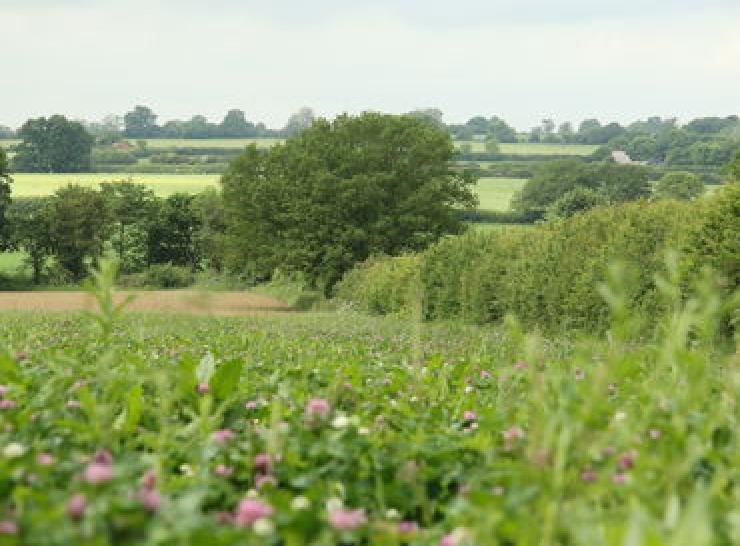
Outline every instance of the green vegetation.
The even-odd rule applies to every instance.
[[[699,177],[691,173],[679,172],[672,172],[664,175],[657,183],[654,188],[654,194],[656,198],[671,198],[685,200],[691,200],[696,198],[704,193],[705,187]]]
[[[242,149],[251,145],[255,145],[259,148],[269,148],[277,144],[283,143],[285,139],[275,138],[240,138],[218,139],[179,139],[157,138],[142,139],[148,148],[159,149],[200,148],[213,148]]]
[[[181,174],[103,174],[97,173],[59,174],[20,173],[13,175],[14,182],[12,189],[13,197],[45,196],[53,194],[57,190],[70,184],[76,184],[96,189],[103,183],[121,180],[129,180],[143,185],[152,190],[157,196],[164,197],[176,193],[197,193],[208,187],[217,187],[219,175]]]
[[[511,201],[515,194],[526,184],[526,180],[513,178],[479,178],[474,189],[479,201],[478,209],[482,210],[505,211],[511,210]]]
[[[13,170],[23,172],[37,172],[48,173],[63,172],[67,173],[86,172],[91,170],[91,157],[94,138],[89,134],[81,123],[67,120],[64,116],[55,115],[48,118],[29,119],[19,130],[18,135],[23,141],[16,147],[13,159]]]
[[[511,155],[562,155],[585,156],[589,155],[598,149],[598,146],[592,145],[566,144],[538,143],[499,143],[497,153]],[[481,141],[455,141],[455,145],[459,147],[466,144],[470,145],[470,152],[477,153],[486,153],[485,142]]]
[[[530,544],[579,546],[637,544],[668,546],[734,543],[738,457],[736,400],[739,393],[735,357],[719,352],[713,342],[717,324],[711,296],[682,303],[670,281],[663,285],[667,312],[651,317],[661,332],[653,342],[628,343],[622,333],[635,317],[622,309],[624,284],[615,279],[606,294],[613,303],[609,340],[590,338],[555,340],[524,334],[514,321],[499,329],[478,329],[455,324],[432,325],[343,314],[250,317],[231,319],[120,315],[109,296],[110,272],[103,272],[94,291],[103,309],[96,315],[5,314],[0,335],[2,382],[0,478],[3,541],[8,544],[145,545],[410,544],[474,545]]]

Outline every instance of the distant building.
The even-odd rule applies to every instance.
[[[642,161],[633,161],[627,153],[627,152],[620,150],[616,150],[611,152],[611,157],[614,162],[618,164],[625,165],[644,165],[648,162]]]

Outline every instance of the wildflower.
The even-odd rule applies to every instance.
[[[473,386],[471,385],[466,385],[466,386],[464,389],[464,393],[466,394],[470,394],[474,392],[475,390]]]
[[[308,401],[306,408],[306,414],[310,416],[316,416],[324,418],[327,417],[331,410],[330,405],[328,401],[324,399],[315,398]]]
[[[592,483],[596,481],[598,477],[597,473],[593,470],[589,468],[582,471],[581,476],[581,480],[584,482],[588,483]]]
[[[66,507],[66,512],[68,516],[72,519],[80,519],[83,517],[88,505],[87,499],[84,494],[79,494],[79,493],[72,496],[68,501]]]
[[[460,546],[465,543],[467,539],[469,534],[467,529],[461,528],[456,528],[453,532],[448,534],[444,536],[440,539],[439,546]]]
[[[307,497],[303,496],[297,496],[292,500],[291,504],[291,508],[296,511],[305,510],[309,509],[311,505],[311,501]]]
[[[248,410],[254,410],[258,409],[259,405],[259,403],[255,400],[251,400],[246,402],[244,406]]]
[[[25,454],[26,450],[25,446],[17,442],[13,442],[8,444],[4,449],[3,453],[4,457],[9,459],[21,457]]]
[[[87,385],[87,381],[85,380],[76,380],[72,385],[70,388],[71,391],[76,391]]]
[[[256,455],[254,459],[254,466],[259,470],[265,473],[269,472],[271,468],[272,464],[272,457],[267,453],[261,453]]]
[[[478,420],[477,419],[477,414],[473,411],[468,410],[464,412],[463,416],[463,420],[466,421],[470,422]]]
[[[206,394],[210,391],[210,387],[208,383],[202,382],[197,385],[196,388],[197,393],[202,395]]]
[[[0,409],[4,410],[7,409],[13,409],[18,405],[15,401],[7,399],[0,399]]]
[[[52,454],[45,453],[41,453],[37,455],[36,461],[38,465],[43,466],[50,466],[54,464],[55,460]]]
[[[0,535],[16,535],[18,532],[18,525],[13,521],[9,520],[0,521]]]
[[[154,471],[150,470],[145,473],[141,480],[142,487],[149,489],[154,489],[157,484],[157,477]]]
[[[179,469],[180,471],[184,476],[191,477],[194,475],[194,471],[191,465],[187,463],[184,463],[180,465]]]
[[[223,464],[219,464],[215,469],[215,472],[218,476],[223,477],[229,477],[233,475],[234,469],[231,467],[227,466]]]
[[[73,399],[71,399],[66,402],[66,407],[70,409],[74,409],[81,408],[82,406],[81,402],[77,400]]]
[[[6,385],[0,385],[0,398],[3,397],[9,392],[10,388]]]
[[[240,526],[246,526],[251,525],[259,519],[270,517],[274,512],[273,508],[269,505],[261,501],[254,499],[244,499],[238,505],[235,516],[235,523]]]
[[[612,482],[617,485],[621,485],[627,482],[627,475],[623,473],[619,472],[612,476]]]
[[[419,526],[416,522],[412,521],[400,521],[397,528],[399,534],[405,534],[403,535],[413,534],[419,531]]]
[[[275,477],[270,475],[260,475],[255,478],[255,485],[258,489],[262,489],[265,485],[277,486],[277,481]]]
[[[621,422],[625,420],[627,416],[626,412],[622,411],[617,411],[614,416],[614,421],[617,422]]]
[[[112,465],[93,462],[86,467],[84,475],[85,481],[93,485],[99,485],[113,479],[113,470]]]
[[[648,433],[649,438],[653,440],[657,440],[661,438],[662,434],[660,430],[656,429],[650,429]]]
[[[137,498],[144,508],[149,512],[153,513],[158,511],[161,505],[161,495],[157,489],[150,489],[142,486],[137,495]]]
[[[343,507],[343,503],[341,499],[335,497],[331,497],[326,502],[326,507],[328,512],[339,510]]]
[[[491,491],[494,496],[503,496],[505,492],[505,488],[501,486],[494,486]]]
[[[266,518],[260,518],[254,522],[253,527],[253,531],[258,535],[263,536],[267,536],[272,534],[275,530],[275,525],[270,519]]]
[[[94,462],[106,465],[113,465],[113,457],[111,453],[107,450],[104,449],[97,452],[94,457]]]
[[[635,460],[637,454],[634,450],[630,451],[621,454],[618,461],[618,465],[621,470],[628,470],[633,468]]]
[[[359,435],[367,435],[370,433],[370,429],[366,427],[360,427],[357,432],[358,432]]]
[[[329,512],[328,520],[330,524],[334,529],[342,531],[352,531],[366,524],[367,520],[364,509],[349,510],[340,508]]]
[[[345,428],[350,424],[350,420],[347,416],[343,414],[338,414],[332,422],[332,426],[337,429]]]
[[[513,444],[514,442],[523,438],[524,436],[524,431],[520,427],[515,425],[506,430],[502,432],[502,434],[507,445]]]
[[[222,444],[226,443],[234,438],[234,433],[229,429],[222,429],[214,432],[212,436],[213,440],[217,443]]]
[[[399,511],[393,508],[386,510],[385,518],[390,519],[398,519],[402,516],[401,515]]]

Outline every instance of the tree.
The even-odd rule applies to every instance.
[[[729,177],[730,181],[740,181],[740,149],[738,149],[735,154],[733,160],[725,167],[725,171]]]
[[[489,136],[486,139],[484,143],[485,152],[488,154],[494,154],[498,153],[500,149],[498,141],[494,138]]]
[[[563,143],[570,143],[573,141],[574,135],[573,127],[571,122],[562,122],[558,128],[558,135],[560,139]]]
[[[313,109],[307,107],[303,107],[297,112],[291,115],[282,131],[285,136],[290,137],[295,136],[312,126],[316,118]]]
[[[136,271],[145,267],[147,260],[147,238],[150,226],[154,221],[159,209],[159,201],[154,192],[142,185],[129,181],[101,183],[101,191],[106,201],[111,216],[112,228],[112,235],[111,242],[118,255],[121,271],[125,273]]]
[[[225,219],[224,203],[221,194],[216,189],[210,188],[196,195],[192,205],[197,217],[198,228],[195,237],[195,244],[202,259],[205,267],[222,272],[224,259],[224,247],[226,226]]]
[[[686,172],[672,172],[666,174],[659,180],[654,189],[654,196],[659,199],[671,198],[681,200],[692,200],[703,194],[705,190],[704,184],[699,177],[692,173]]]
[[[245,114],[242,110],[232,109],[224,117],[219,127],[222,136],[228,138],[236,138],[253,136],[255,133],[255,127],[253,123],[247,121]]]
[[[48,206],[50,201],[49,197],[15,198],[8,208],[7,215],[10,248],[17,250],[23,250],[27,255],[26,261],[32,267],[33,284],[40,284],[45,264],[52,251],[51,235],[49,225]]]
[[[290,272],[301,272],[309,283],[329,293],[334,284],[356,263],[376,254],[396,255],[425,248],[443,235],[462,231],[464,227],[458,217],[459,207],[473,207],[476,199],[471,189],[472,176],[453,172],[451,164],[456,152],[448,134],[414,117],[365,113],[359,116],[341,115],[332,122],[321,119],[301,135],[263,153],[252,146],[232,162],[222,179],[227,228],[227,259],[229,268],[259,278],[268,278],[276,268]]]
[[[101,256],[110,233],[111,224],[106,200],[101,192],[77,185],[70,185],[55,192],[48,206],[48,217],[51,248],[57,261],[71,276],[74,281],[84,277],[88,261],[94,265]]]
[[[439,128],[444,128],[445,126],[443,119],[444,114],[440,108],[423,108],[414,110],[408,113],[408,115],[424,120],[434,125]]]
[[[67,120],[64,116],[54,115],[47,119],[43,117],[29,120],[19,129],[18,136],[24,141],[16,147],[17,154],[13,159],[16,170],[24,172],[68,173],[81,172],[87,172],[91,170],[91,158],[94,139],[81,123]]]
[[[169,263],[175,265],[188,266],[195,271],[198,267],[200,259],[196,242],[199,225],[199,218],[193,206],[195,197],[189,194],[177,193],[166,198],[149,228],[148,239],[148,264],[164,264]]]
[[[152,138],[158,136],[159,130],[160,129],[157,125],[157,116],[149,107],[138,105],[131,111],[124,115],[124,133],[126,137],[133,138]]]
[[[117,142],[122,136],[123,120],[120,116],[112,115],[108,115],[98,122],[93,122],[85,124],[87,130],[95,139],[96,143],[104,145]]]
[[[586,211],[598,206],[608,205],[608,199],[600,192],[591,188],[577,187],[564,194],[550,205],[547,210],[545,217],[549,220],[568,218],[578,213]]]
[[[9,167],[6,154],[2,148],[0,148],[0,248],[4,247],[3,242],[7,235],[6,230],[5,211],[10,203],[11,185],[12,180],[9,174]]]

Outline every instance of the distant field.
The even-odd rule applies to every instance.
[[[100,183],[113,181],[130,179],[134,182],[144,184],[160,196],[167,196],[177,192],[190,193],[197,193],[208,187],[216,187],[219,179],[220,175],[162,174],[138,174],[130,175],[117,173],[113,174],[99,173],[69,174],[52,174],[18,173],[13,175],[12,195],[18,197],[50,195],[58,189],[71,183],[97,188]]]
[[[529,143],[501,143],[499,146],[499,152],[505,154],[534,155],[563,155],[584,156],[592,153],[599,147],[591,145],[569,144]],[[473,152],[485,152],[485,146],[483,142],[475,141],[456,141],[455,144],[458,148],[465,143],[470,144]]]
[[[476,193],[478,194],[480,202],[479,209],[483,210],[502,211],[510,210],[510,205],[511,199],[515,193],[521,189],[527,181],[526,179],[506,178],[480,178],[476,186]]]
[[[271,138],[250,138],[246,139],[141,139],[146,141],[148,147],[156,149],[185,148],[216,148],[241,149],[251,144],[255,144],[261,148],[268,148],[278,143],[284,142],[284,139]],[[134,144],[140,139],[127,139],[130,143]]]
[[[0,140],[0,148],[7,148],[14,145],[18,144],[22,141],[13,139],[9,140],[3,139],[4,140]]]

